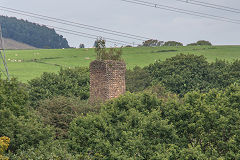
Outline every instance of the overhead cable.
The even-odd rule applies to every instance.
[[[48,27],[53,28],[57,31],[65,33],[72,34],[78,36],[82,36],[87,38],[96,39],[96,38],[101,36],[97,35],[91,34],[86,33],[73,30],[63,28],[50,25],[45,25]],[[133,43],[125,41],[115,39],[104,37],[102,37],[106,40],[108,41],[106,42],[116,43],[114,44],[128,45],[133,44]]]
[[[6,7],[0,5],[0,10],[2,10],[7,12],[11,12],[16,14],[20,14],[22,15],[31,17],[45,20],[53,22],[62,24],[76,27],[85,29],[99,32],[109,34],[118,36],[128,38],[142,41],[147,39],[151,39],[152,38],[140,36],[132,34],[112,30],[99,27],[91,25],[89,25],[81,23],[74,22],[58,18],[51,17],[34,13],[20,10],[12,8]]]
[[[199,12],[187,10],[178,8],[165,5],[154,3],[138,0],[119,0],[122,1],[127,2],[129,3],[141,5],[154,8],[170,11],[179,13],[186,14],[194,16],[216,20],[224,22],[227,22],[236,24],[240,24],[240,20],[237,20],[225,17],[213,15]]]
[[[186,0],[188,1],[184,0],[174,0],[177,1],[190,4],[199,6],[206,7],[219,10],[224,11],[232,12],[233,13],[240,13],[240,9],[230,8],[232,7],[223,6],[215,4],[207,3],[199,1],[191,0]]]

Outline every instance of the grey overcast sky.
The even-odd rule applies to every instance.
[[[172,40],[179,41],[185,44],[195,42],[198,40],[209,40],[215,45],[240,45],[240,24],[235,24],[224,22],[183,14],[142,6],[128,3],[117,0],[1,0],[0,5],[3,6],[35,13],[63,19],[76,22],[100,27],[133,34],[165,41]],[[231,13],[188,4],[179,2],[175,0],[145,0],[145,1],[157,3],[185,9],[207,13],[239,20],[240,22],[240,13]],[[140,43],[142,42],[105,34],[59,24],[10,13],[0,10],[0,15],[14,16],[18,18],[24,19],[41,24],[48,25],[52,25],[64,28],[101,36],[108,37],[131,42]],[[68,40],[70,46],[77,47],[80,43],[84,43],[87,47],[92,47],[95,40],[58,32]],[[240,0],[200,0],[200,1],[232,7],[240,9]]]

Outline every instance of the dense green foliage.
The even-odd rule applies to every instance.
[[[142,46],[147,47],[151,47],[162,46],[164,42],[163,41],[153,40],[155,39],[152,39],[144,41]]]
[[[53,137],[53,133],[49,127],[45,126],[39,122],[39,118],[34,113],[34,111],[27,107],[28,99],[28,95],[26,91],[20,85],[15,79],[14,79],[9,82],[6,80],[0,80],[0,120],[1,118],[0,125],[0,135],[6,136],[11,139],[11,144],[9,147],[10,150],[15,152],[18,149],[26,149],[30,147],[37,146],[41,142],[47,143],[46,142]]]
[[[43,26],[23,20],[19,20],[16,18],[12,17],[0,16],[0,23],[2,27],[3,38],[4,37],[9,38],[17,41],[22,42],[35,47],[38,48],[53,48],[51,49],[60,48],[69,48],[69,46],[67,40],[62,36],[57,34],[54,29],[51,29],[45,26]]]
[[[70,130],[70,141],[69,143],[71,150],[77,153],[81,153],[84,159],[88,158],[93,159],[97,158],[98,159],[149,159],[155,157],[155,159],[162,157],[169,157],[166,153],[168,149],[170,149],[177,140],[177,136],[173,126],[174,125],[168,124],[168,121],[161,118],[161,112],[157,111],[161,102],[154,97],[145,94],[143,95],[135,95],[127,94],[127,95],[116,100],[108,103],[103,106],[99,115],[94,114],[88,115],[85,117],[80,117],[72,122]]]
[[[73,69],[61,69],[58,74],[52,73],[43,73],[43,75],[39,78],[34,79],[29,82],[30,88],[30,99],[33,104],[36,104],[37,101],[42,100],[47,98],[51,98],[55,96],[62,96],[69,97],[73,96],[78,97],[81,99],[87,99],[89,96],[89,68],[77,67]]]
[[[163,46],[182,46],[184,45],[180,42],[172,41],[168,41],[164,43]]]
[[[66,138],[68,134],[67,134],[70,122],[75,118],[79,116],[83,116],[90,112],[95,112],[95,114],[98,110],[98,108],[94,106],[90,106],[86,101],[79,100],[79,98],[75,97],[69,97],[57,96],[59,97],[54,97],[50,99],[41,100],[37,109],[38,113],[43,117],[43,120],[44,124],[53,126],[55,129],[57,139]]]
[[[24,150],[22,149],[17,151],[19,152],[15,153],[9,153],[9,156],[11,160],[77,160],[79,159],[77,155],[75,156],[74,156],[69,153],[68,153],[66,145],[68,145],[64,142],[62,142],[58,140],[49,140],[49,141],[45,143],[41,143],[36,147],[32,147],[28,149]]]
[[[201,56],[189,55],[181,55],[183,54],[170,58],[165,61],[158,61],[153,64],[149,66],[148,70],[155,81],[158,81],[164,84],[164,86],[173,92],[182,95],[192,90],[198,89],[202,90],[206,89],[209,85],[208,78],[208,63],[205,58],[206,57]]]
[[[6,136],[12,139],[6,156],[12,159],[44,159],[48,160],[55,159],[65,160],[86,159],[165,159],[173,160],[177,159],[198,160],[211,159],[215,160],[224,159],[240,159],[240,88],[238,84],[240,77],[240,61],[229,62],[220,60],[210,63],[202,56],[181,54],[163,61],[158,61],[144,68],[136,67],[132,70],[126,70],[126,83],[128,92],[118,98],[94,106],[88,103],[89,89],[89,69],[80,67],[71,69],[62,69],[57,73],[44,73],[41,77],[33,79],[27,84],[21,84],[16,80],[0,80],[0,137]]]
[[[143,69],[137,66],[131,70],[127,70],[126,73],[126,90],[131,92],[135,92],[142,91],[151,85],[151,81],[149,72],[144,68]]]
[[[216,61],[210,64],[207,62],[206,58],[202,56],[190,55],[185,55],[181,54],[174,57],[167,59],[164,61],[158,61],[148,67],[148,70],[154,82],[160,82],[168,89],[173,92],[182,96],[188,92],[194,90],[207,91],[213,88],[223,88],[235,82],[239,81],[240,77],[240,72],[238,68],[240,67],[240,61],[238,60],[234,61],[233,63],[229,63],[225,61],[220,60],[216,60]]]
[[[153,159],[219,159],[238,159],[240,155],[240,143],[239,138],[240,134],[240,113],[239,111],[240,87],[233,85],[222,91],[212,90],[205,94],[194,92],[188,93],[182,100],[170,99],[165,102],[154,96],[147,94],[127,94],[113,101],[106,103],[99,114],[91,114],[84,117],[80,117],[72,122],[70,132],[70,140],[69,144],[72,152],[81,154],[84,159]]]
[[[187,46],[212,46],[212,44],[208,41],[202,40],[200,40],[195,43],[188,44]]]
[[[229,87],[222,91],[216,90],[212,90],[205,94],[197,92],[188,93],[181,102],[172,102],[166,103],[165,107],[161,107],[162,116],[168,119],[170,123],[173,123],[176,127],[177,133],[181,141],[181,146],[190,146],[194,147],[199,146],[204,154],[212,159],[216,159],[221,157],[225,159],[238,159],[240,155],[239,148],[239,134],[240,130],[239,126],[240,120],[240,116],[239,107],[235,107],[239,105],[240,87],[236,85],[233,85]]]

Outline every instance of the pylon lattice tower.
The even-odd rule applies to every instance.
[[[10,80],[8,69],[6,58],[6,56],[4,48],[4,41],[2,35],[2,28],[0,24],[0,69],[4,76],[6,76],[7,79]]]

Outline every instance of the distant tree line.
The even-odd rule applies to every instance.
[[[69,48],[68,42],[63,36],[56,33],[54,29],[51,29],[45,26],[42,26],[38,24],[29,22],[30,21],[24,20],[20,20],[14,17],[0,16],[0,23],[2,27],[2,29],[3,37],[8,38],[33,46],[37,48],[49,48],[53,49],[62,48]]]
[[[212,46],[212,44],[208,41],[202,40],[200,40],[195,43],[191,43],[186,46],[202,46],[203,45]]]
[[[165,46],[183,46],[183,43],[175,41],[168,41],[166,42],[153,39],[149,39],[149,40],[144,41],[142,45],[139,46],[150,47]],[[186,46],[202,46],[206,45],[208,46],[212,46],[212,44],[208,41],[202,40],[200,40],[195,43],[191,43]]]

